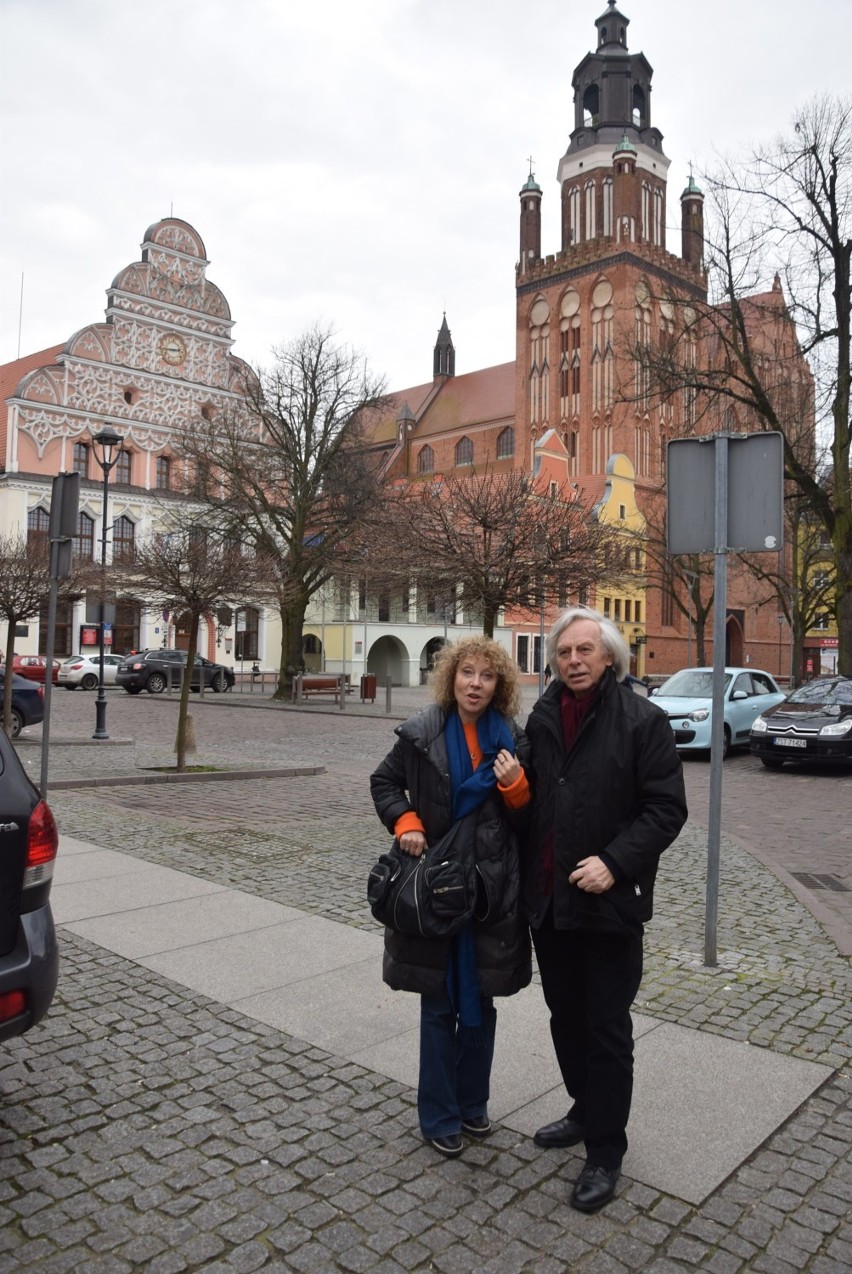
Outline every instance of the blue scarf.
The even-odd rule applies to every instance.
[[[495,710],[489,707],[477,721],[477,737],[483,758],[477,770],[473,769],[462,722],[455,709],[448,716],[444,731],[447,748],[453,797],[452,812],[455,821],[478,809],[496,785],[493,763],[499,751],[506,747],[514,756],[515,742],[506,720]],[[468,924],[453,940],[447,975],[447,991],[452,1006],[458,1017],[460,1026],[471,1029],[476,1044],[481,1024],[481,1009],[476,968],[475,943],[472,924]]]

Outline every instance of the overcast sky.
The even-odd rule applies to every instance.
[[[596,41],[595,20],[606,8],[605,0],[226,0],[0,0],[2,150],[0,244],[0,363],[17,358],[22,274],[24,278],[20,349],[22,355],[66,340],[75,330],[104,318],[105,290],[122,267],[138,259],[144,229],[172,211],[199,230],[211,261],[207,276],[224,291],[236,324],[234,352],[252,362],[268,363],[271,349],[318,319],[329,323],[398,389],[432,379],[432,351],[444,308],[454,338],[458,374],[514,358],[514,266],[518,251],[518,194],[532,157],[543,200],[543,253],[559,250],[558,164],[573,126],[571,72]],[[679,199],[692,161],[699,174],[718,152],[733,153],[787,128],[794,108],[819,91],[849,91],[852,2],[840,0],[623,0],[630,52],[643,51],[654,69],[652,115],[669,159],[669,246],[679,253]]]

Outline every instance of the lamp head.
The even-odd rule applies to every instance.
[[[95,449],[96,458],[100,466],[105,473],[111,469],[114,463],[115,453],[123,441],[123,436],[118,434],[115,430],[108,426],[92,437],[92,442]]]

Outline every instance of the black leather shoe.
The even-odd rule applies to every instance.
[[[455,1157],[461,1154],[463,1149],[463,1141],[460,1134],[449,1134],[449,1135],[427,1139],[429,1144],[445,1157]]]
[[[488,1136],[492,1130],[492,1125],[490,1120],[487,1115],[484,1115],[462,1120],[462,1132],[471,1137],[477,1139],[482,1139]]]
[[[614,1194],[617,1181],[620,1175],[620,1169],[611,1170],[586,1164],[582,1170],[574,1187],[570,1201],[572,1207],[586,1213],[594,1213],[610,1201]]]
[[[585,1126],[567,1116],[540,1128],[534,1135],[534,1143],[540,1147],[549,1148],[574,1146],[585,1139]]]

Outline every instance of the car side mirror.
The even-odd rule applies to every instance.
[[[737,690],[732,693],[731,697],[732,701],[739,701],[744,700],[749,697],[745,691]]]

